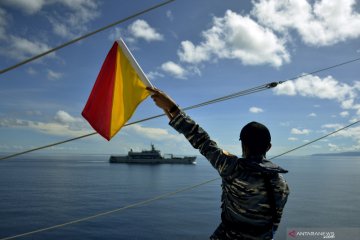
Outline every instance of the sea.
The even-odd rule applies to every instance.
[[[218,177],[217,173],[203,157],[198,157],[196,165],[151,165],[109,164],[107,155],[75,155],[31,156],[25,155],[0,162],[0,239],[43,240],[73,240],[152,239],[185,239],[208,239],[220,222],[220,210],[221,180],[217,179],[209,183],[156,200],[154,198],[202,183]],[[324,228],[328,229],[349,228],[360,228],[360,157],[320,156],[293,157],[274,159],[275,163],[290,171],[284,175],[289,185],[291,192],[286,205],[280,227],[274,239],[286,239],[290,228]]]

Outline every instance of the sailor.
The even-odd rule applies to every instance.
[[[269,130],[262,123],[252,122],[243,127],[240,134],[240,139],[242,147],[242,159],[219,148],[216,142],[210,139],[209,135],[199,125],[183,112],[171,98],[163,92],[155,88],[147,88],[152,94],[152,98],[157,106],[163,109],[170,120],[169,124],[180,133],[184,135],[193,147],[199,150],[202,155],[206,157],[222,178],[221,218],[221,222],[215,231],[211,236],[210,239],[232,240],[237,239],[273,239],[276,230],[277,230],[289,193],[289,189],[287,184],[281,173],[286,173],[287,171],[266,159],[266,153],[271,147],[271,138]]]

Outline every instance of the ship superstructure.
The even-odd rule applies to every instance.
[[[131,149],[126,156],[112,155],[111,154],[110,160],[109,158],[110,163],[124,163],[147,164],[160,164],[164,163],[169,164],[195,164],[196,156],[189,156],[177,157],[172,154],[167,154],[163,156],[160,151],[160,150],[155,149],[154,145],[152,143],[151,145],[151,149],[149,150],[143,150],[140,152],[135,152]]]

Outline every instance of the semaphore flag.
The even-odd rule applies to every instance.
[[[123,126],[131,117],[137,107],[146,97],[150,95],[150,92],[146,90],[146,87],[152,87],[152,85],[126,46],[122,39],[114,43],[107,56],[103,64],[92,90],[87,102],[83,110],[82,115],[99,134],[108,140],[110,140]]]

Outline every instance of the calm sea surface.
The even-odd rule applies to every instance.
[[[0,239],[64,223],[119,208],[215,178],[217,173],[204,158],[198,158],[197,165],[142,165],[108,164],[108,156],[82,156],[24,157],[0,162]],[[78,240],[85,239],[207,239],[218,225],[220,217],[220,179],[192,190],[140,206],[67,226],[17,238],[18,239],[49,239],[53,240],[74,239]],[[360,227],[360,157],[292,157],[273,161],[290,171],[286,176],[291,192],[276,239],[286,239],[286,228],[314,227],[323,228]]]

